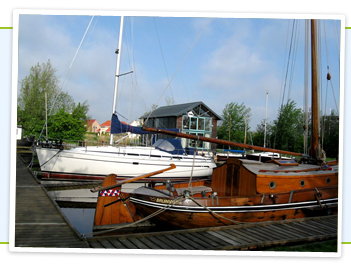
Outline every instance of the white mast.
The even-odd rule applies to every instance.
[[[115,78],[115,89],[114,94],[113,105],[112,114],[114,114],[116,110],[116,102],[117,94],[118,82],[120,66],[120,61],[121,53],[120,55],[122,43],[122,36],[123,30],[124,16],[121,16],[120,25],[119,42],[118,47],[116,51],[117,57],[116,71]],[[113,143],[113,135],[111,132],[110,139],[110,145],[114,144]]]
[[[265,123],[264,138],[264,147],[266,147],[266,134],[267,118],[267,113],[268,97],[268,90],[266,90],[266,110]]]

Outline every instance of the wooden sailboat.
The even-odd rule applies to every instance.
[[[198,181],[189,182],[185,187],[175,186],[147,186],[139,188],[129,195],[129,199],[135,208],[135,213],[144,217],[148,217],[156,223],[176,226],[182,228],[190,228],[228,225],[242,223],[290,219],[334,214],[338,213],[338,161],[325,163],[324,158],[325,154],[319,145],[319,139],[318,118],[314,116],[319,113],[316,99],[317,93],[315,67],[313,63],[312,68],[312,126],[318,128],[312,128],[312,143],[308,155],[238,143],[145,127],[143,130],[164,134],[238,147],[302,157],[299,163],[293,160],[273,160],[268,163],[242,159],[228,159],[225,164],[214,169],[210,184]],[[315,43],[314,36],[315,21],[311,20],[312,35],[312,52],[314,52]],[[316,55],[312,53],[312,62],[315,62]]]

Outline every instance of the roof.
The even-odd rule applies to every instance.
[[[218,115],[213,111],[206,105],[203,102],[199,101],[200,102],[195,102],[182,104],[166,106],[160,107],[154,110],[151,115],[150,117],[156,118],[163,117],[168,117],[173,116],[177,117],[187,113],[191,110],[200,105],[201,105],[207,109],[207,111],[210,111],[217,119],[221,120],[221,117]],[[149,113],[146,114],[140,117],[142,119],[148,118],[149,117]]]
[[[106,127],[111,126],[111,120],[107,120],[109,121],[106,121],[102,124],[99,126],[108,126]]]
[[[89,127],[97,120],[95,119],[90,119],[92,120],[87,120],[87,127]]]

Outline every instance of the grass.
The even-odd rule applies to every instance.
[[[268,251],[279,251],[300,252],[337,252],[338,247],[337,240],[338,239],[334,239],[330,240],[319,242],[303,244],[291,246],[283,246],[271,247],[265,250]]]

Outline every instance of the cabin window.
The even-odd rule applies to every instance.
[[[269,184],[269,186],[272,190],[273,189],[276,187],[276,183],[273,181],[272,180]]]

